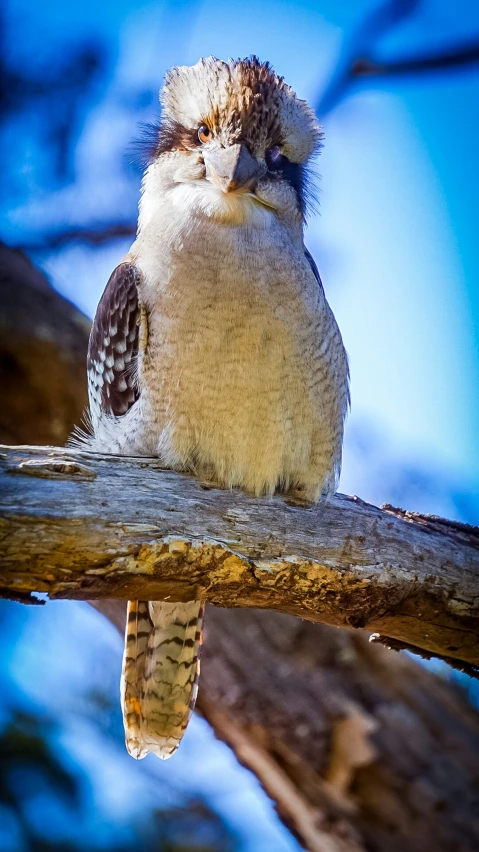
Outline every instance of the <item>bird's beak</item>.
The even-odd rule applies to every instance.
[[[204,158],[206,169],[206,178],[226,193],[243,188],[251,189],[259,178],[264,174],[265,169],[249,152],[245,145],[237,143],[226,148],[214,148],[204,154]]]

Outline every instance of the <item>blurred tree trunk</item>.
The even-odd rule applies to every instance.
[[[2,404],[0,408],[0,436],[3,443],[20,443],[63,444],[67,439],[74,423],[79,423],[87,401],[85,370],[85,355],[90,323],[87,317],[53,290],[44,276],[36,269],[22,252],[11,250],[0,242],[0,372],[2,392]]]
[[[313,624],[273,612],[208,607],[198,708],[221,738],[230,745],[240,762],[253,771],[275,803],[282,820],[310,852],[403,852],[443,851],[470,852],[479,848],[479,719],[460,691],[423,669],[407,657],[370,644],[364,634]],[[3,402],[0,424],[0,441],[59,443],[78,422],[86,401],[85,358],[88,331],[85,318],[50,288],[26,258],[3,247],[1,254],[1,358]],[[123,630],[124,604],[118,600],[94,604]]]

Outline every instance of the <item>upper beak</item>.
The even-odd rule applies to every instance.
[[[204,155],[207,179],[219,186],[226,193],[245,187],[250,187],[264,174],[264,169],[249,152],[245,145],[237,143],[226,148],[214,148]]]

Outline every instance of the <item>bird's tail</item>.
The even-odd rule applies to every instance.
[[[127,750],[135,759],[141,759],[150,751],[162,759],[168,759],[176,750],[185,731],[196,701],[200,664],[199,660],[204,612],[203,602],[173,603],[150,601],[130,601],[128,605],[121,685],[121,697]]]

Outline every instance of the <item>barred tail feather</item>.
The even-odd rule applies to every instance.
[[[174,603],[147,601],[130,601],[128,605],[121,687],[121,693],[126,745],[131,756],[140,760],[150,751],[162,759],[168,759],[176,750],[185,731],[196,701],[200,664],[199,660],[204,612],[203,602]]]

